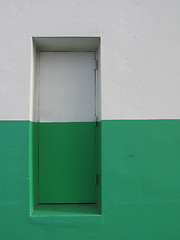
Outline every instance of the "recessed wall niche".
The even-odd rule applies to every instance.
[[[97,215],[101,214],[101,154],[100,93],[100,37],[33,37],[32,42],[31,90],[30,135],[30,212],[31,216],[76,215]]]

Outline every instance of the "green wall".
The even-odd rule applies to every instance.
[[[101,126],[101,146],[102,168],[102,216],[87,216],[35,217],[30,217],[29,210],[29,121],[0,121],[0,136],[1,142],[0,146],[1,160],[0,187],[1,191],[0,198],[0,230],[1,240],[22,239],[47,240],[51,239],[74,240],[112,239],[133,240],[179,240],[180,236],[180,135],[180,120],[114,120],[110,121],[102,121],[99,127]]]

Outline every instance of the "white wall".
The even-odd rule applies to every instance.
[[[0,15],[0,108],[0,120],[29,120],[30,93],[30,76],[31,54],[31,36],[101,36],[101,75],[102,119],[134,119],[169,118],[180,118],[180,47],[180,0],[174,0],[68,0],[16,0],[12,1],[8,0],[1,0]]]

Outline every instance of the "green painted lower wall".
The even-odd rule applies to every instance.
[[[33,238],[38,240],[61,239],[74,240],[78,239],[96,240],[103,239],[107,240],[111,239],[134,240],[179,240],[180,236],[180,135],[180,120],[114,120],[110,121],[102,121],[99,125],[101,128],[101,152],[100,152],[102,163],[102,216],[85,216],[77,217],[65,216],[49,217],[30,217],[29,204],[29,131],[30,125],[28,121],[0,121],[0,138],[1,142],[0,147],[1,158],[0,179],[0,230],[1,238],[6,240],[23,239],[29,240]]]

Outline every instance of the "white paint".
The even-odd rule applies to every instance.
[[[96,115],[97,119],[95,120],[100,121],[102,119],[101,108],[101,45],[99,45],[99,47],[96,52],[96,66],[97,68],[95,74],[96,74],[95,78],[96,76],[96,99],[95,97],[96,101]]]
[[[101,95],[102,119],[151,119],[180,118],[180,111],[179,107],[180,97],[180,83],[179,79],[180,73],[180,0],[153,0],[149,1],[139,0],[128,0],[124,1],[120,0],[86,0],[67,1],[65,0],[52,0],[40,1],[17,0],[13,1],[2,1],[0,11],[0,51],[1,55],[0,66],[0,119],[8,120],[29,120],[30,98],[30,76],[31,54],[31,37],[36,36],[46,37],[79,36],[101,36]]]
[[[38,120],[38,80],[37,76],[39,75],[38,71],[39,65],[39,52],[37,50],[36,45],[35,45],[32,40],[31,50],[32,48],[31,55],[31,72],[30,89],[30,120],[33,121],[37,122]]]
[[[95,52],[40,52],[40,73],[39,96],[39,122],[91,122],[95,121],[95,72],[94,68]]]
[[[44,117],[44,113],[42,111],[41,121],[94,121],[95,117],[95,113],[99,121],[101,118],[100,87],[100,67],[98,70],[94,71],[95,64],[94,60],[100,61],[100,37],[50,37],[52,38],[46,37],[32,38],[31,74],[30,107],[30,121],[38,121],[40,120],[38,108],[40,101],[40,96],[45,96],[43,101],[41,101],[41,110],[46,112]],[[77,118],[77,113],[68,117],[63,110],[63,119],[60,113],[57,109],[59,106],[59,99],[56,105],[54,99],[51,103],[47,101],[51,96],[47,94],[49,97],[47,100],[46,93],[49,89],[44,88],[42,94],[38,94],[42,91],[39,77],[40,73],[40,52],[43,57],[46,53],[50,57],[48,61],[41,61],[42,68],[41,75],[45,71],[44,75],[44,79],[41,76],[41,81],[45,79],[49,85],[49,79],[47,78],[52,78],[51,74],[54,64],[51,63],[53,54],[54,52],[57,57],[58,52],[66,52],[70,55],[70,50],[72,51],[71,56],[75,55],[72,59],[76,58],[74,63],[70,57],[67,63],[71,63],[73,68],[75,67],[74,64],[79,67],[76,70],[79,75],[83,71],[87,78],[87,73],[91,72],[92,83],[95,85],[94,81],[96,81],[96,89],[94,85],[91,92],[89,92],[89,89],[85,89],[88,93],[84,96],[90,96],[88,102],[87,100],[83,101],[83,96],[81,95],[81,100],[76,101],[73,100],[72,106],[76,106],[70,108],[70,102],[68,106],[65,100],[61,109],[77,109],[77,104],[79,107],[84,104],[90,104],[91,108],[84,107],[83,111],[79,109],[79,113]],[[57,99],[56,95],[60,94],[59,98],[64,99],[69,91],[69,88],[62,92],[58,90],[64,85],[60,86],[63,82],[58,81],[59,77],[66,73],[70,74],[67,68],[69,66],[64,66],[63,59],[59,59],[56,63],[57,67],[54,70],[57,76],[57,81],[59,87],[57,89],[54,83],[55,89],[53,90],[59,92],[53,96]],[[78,52],[78,58],[81,54],[81,59],[84,55],[84,59],[78,60],[80,65],[77,65],[77,54]],[[89,64],[89,68],[84,68],[85,61]],[[92,55],[91,56],[91,60],[86,60],[88,54]],[[52,110],[52,104],[55,110]],[[77,79],[76,84],[80,81]],[[94,101],[95,98],[96,104]],[[87,62],[91,62],[90,64]],[[78,78],[78,74],[76,77]],[[56,77],[54,80],[56,81]]]
[[[36,46],[36,48],[41,50],[42,51],[57,51],[58,49],[61,51],[95,51],[98,49],[99,43],[99,38],[91,37],[72,37],[74,38],[68,37],[37,37],[33,39]]]

